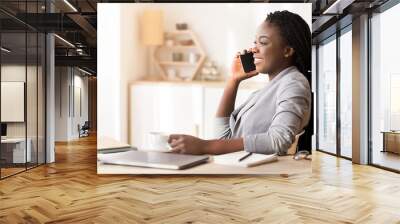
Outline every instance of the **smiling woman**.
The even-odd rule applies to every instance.
[[[310,29],[307,24],[299,15],[286,11],[277,11],[269,14],[264,22],[258,27],[256,35],[255,46],[249,49],[253,54],[256,67],[254,71],[245,73],[239,57],[240,52],[234,57],[231,69],[232,75],[226,85],[216,116],[216,124],[217,140],[205,140],[187,135],[170,135],[169,142],[174,152],[193,154],[220,154],[244,150],[257,153],[286,155],[289,148],[295,140],[295,136],[302,132],[310,120],[311,108],[311,92],[310,88],[311,78],[311,36]],[[255,92],[240,106],[234,110],[236,96],[240,82],[261,73],[268,74],[269,82],[265,87]]]

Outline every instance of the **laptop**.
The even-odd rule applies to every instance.
[[[104,154],[98,154],[98,159],[101,163],[108,164],[112,164],[134,166],[154,168],[180,170],[185,169],[207,162],[210,156],[198,155],[191,155],[172,153],[144,151],[131,150],[129,151],[112,153]]]

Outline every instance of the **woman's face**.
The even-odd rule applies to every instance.
[[[272,24],[268,22],[263,22],[258,28],[257,30],[255,42],[254,62],[256,66],[256,70],[261,73],[269,73],[274,72],[278,69],[281,68],[284,63],[287,62],[287,58],[284,57],[286,45],[280,35],[278,28]]]

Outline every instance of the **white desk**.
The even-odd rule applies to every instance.
[[[26,141],[27,142],[26,153],[25,152],[25,138],[8,138],[4,139],[1,139],[1,144],[4,145],[8,146],[9,145],[13,145],[12,152],[13,160],[12,158],[12,163],[20,163],[31,162],[31,146],[32,142],[30,138],[27,138]],[[10,149],[3,149],[2,147],[2,151],[5,151]]]
[[[103,164],[98,161],[97,168],[97,173],[100,174],[241,174],[264,175],[290,175],[302,173],[311,173],[312,170],[311,165],[311,160],[303,160],[297,161],[292,158],[292,156],[280,156],[277,162],[274,162],[258,166],[247,168],[243,167],[231,166],[222,165],[213,163],[212,159],[207,163],[183,170],[172,170],[149,168],[129,166],[125,166],[108,164]]]
[[[278,161],[249,168],[216,164],[212,162],[212,157],[207,163],[183,170],[173,170],[149,168],[141,167],[127,166],[97,163],[97,173],[100,174],[137,174],[135,175],[144,174],[215,174],[239,174],[262,175],[290,175],[304,173],[311,173],[312,169],[311,160],[295,160],[290,156],[279,156]],[[103,149],[107,147],[108,144],[113,147],[118,147],[118,142],[111,139],[100,139],[98,147]],[[127,145],[125,144],[121,144],[121,148]]]

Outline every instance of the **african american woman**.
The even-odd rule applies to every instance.
[[[189,154],[209,154],[213,155],[234,152],[243,150],[254,153],[286,155],[288,149],[294,141],[296,135],[303,131],[310,119],[311,109],[311,35],[309,26],[299,15],[286,11],[277,11],[269,14],[263,23],[258,27],[254,47],[248,50],[253,52],[256,70],[248,73],[244,73],[239,56],[240,52],[234,57],[231,69],[232,75],[227,83],[217,111],[215,123],[218,138],[211,140],[204,140],[190,135],[172,134],[168,140],[173,152]],[[241,105],[236,110],[234,106],[237,92],[241,81],[260,74],[268,74],[269,82],[261,89],[256,91]]]

